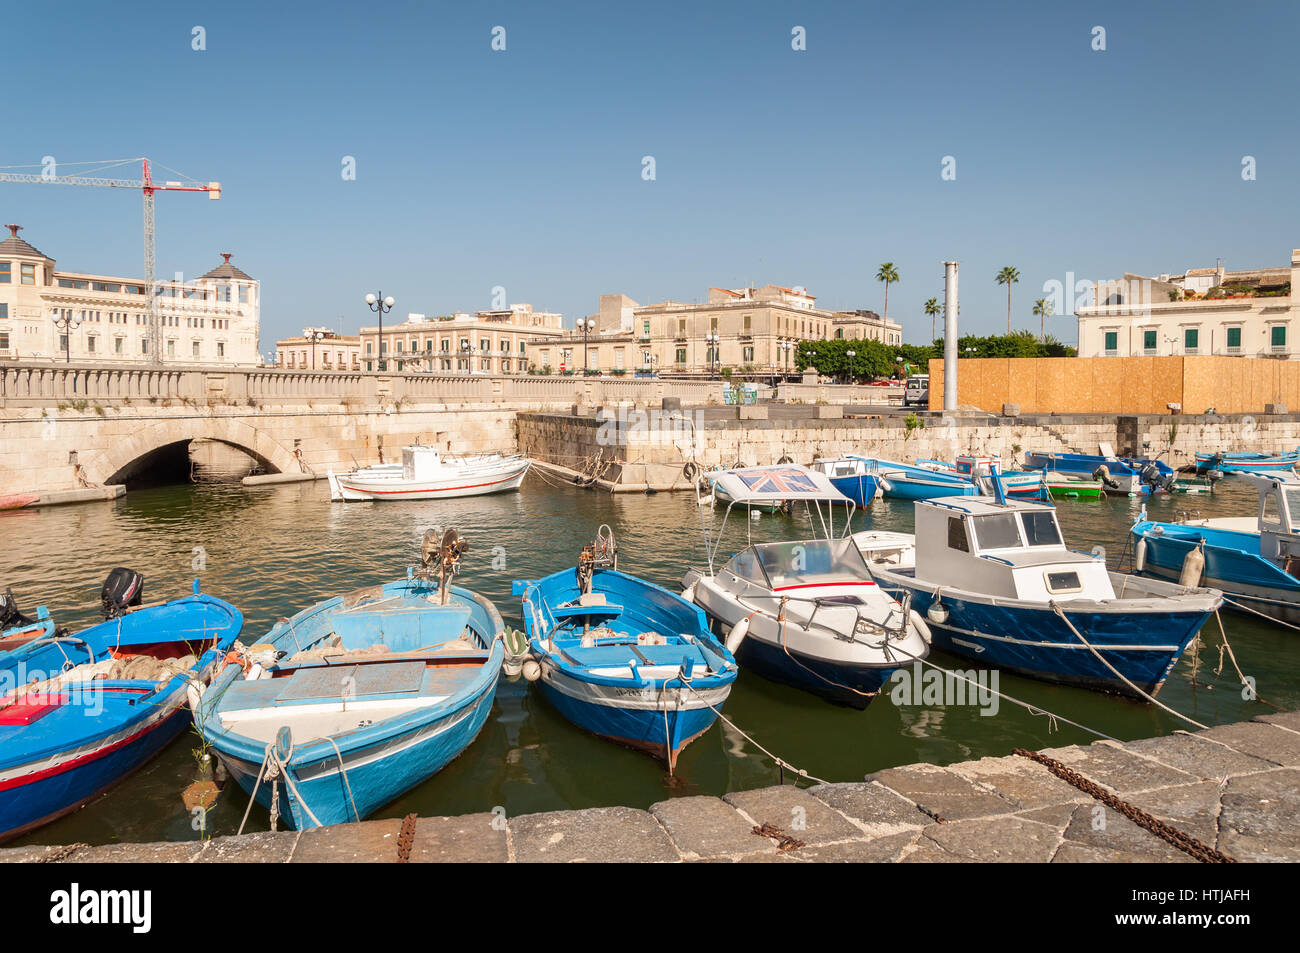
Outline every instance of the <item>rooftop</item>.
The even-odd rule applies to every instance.
[[[239,268],[229,263],[233,253],[222,253],[223,263],[200,277],[200,280],[212,278],[222,279],[255,280]]]

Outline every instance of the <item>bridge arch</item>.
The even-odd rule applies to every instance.
[[[300,467],[293,453],[265,432],[237,419],[225,418],[180,418],[173,420],[165,420],[146,427],[124,439],[116,440],[85,462],[85,478],[92,483],[101,484],[121,482],[138,462],[170,446],[198,439],[207,439],[224,443],[243,451],[258,461],[267,472],[296,472]]]

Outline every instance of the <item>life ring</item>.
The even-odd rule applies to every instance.
[[[700,472],[699,466],[693,461],[688,461],[684,466],[682,472],[683,476],[687,481],[691,482],[695,481]]]

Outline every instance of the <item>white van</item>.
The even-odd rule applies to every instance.
[[[929,407],[929,374],[918,374],[907,378],[902,402],[904,406],[914,406]]]

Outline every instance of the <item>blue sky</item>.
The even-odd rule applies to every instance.
[[[489,307],[493,288],[572,320],[595,310],[600,292],[624,292],[642,302],[702,299],[709,285],[803,284],[828,308],[883,308],[875,267],[891,259],[903,278],[890,292],[889,311],[913,342],[929,338],[923,300],[942,293],[942,261],[960,260],[963,329],[990,334],[1006,327],[1005,292],[992,278],[1004,264],[1019,267],[1013,323],[1037,329],[1029,309],[1047,281],[1178,270],[1224,261],[1227,268],[1285,264],[1300,240],[1300,131],[1293,99],[1300,6],[1293,3],[546,3],[174,3],[11,5],[0,38],[9,91],[0,165],[33,165],[52,154],[61,164],[144,155],[194,178],[224,183],[222,202],[182,193],[158,197],[158,272],[201,274],[225,251],[263,284],[263,348],[310,323],[353,328],[373,320],[361,298],[375,288],[397,297],[396,315]],[[142,272],[140,198],[132,192],[0,183],[0,217],[67,269],[136,276]],[[1074,320],[1056,317],[1048,329],[1073,341]],[[940,179],[943,156],[956,158],[956,180]],[[496,25],[506,27],[506,51],[489,48]],[[806,28],[806,51],[791,49],[793,27]],[[192,27],[206,29],[206,51],[192,50]],[[356,180],[342,179],[343,156],[356,157]],[[1256,180],[1242,180],[1242,157],[1255,157]],[[1091,49],[1095,25],[1106,28],[1106,50]],[[641,178],[645,155],[655,157],[655,181]]]

